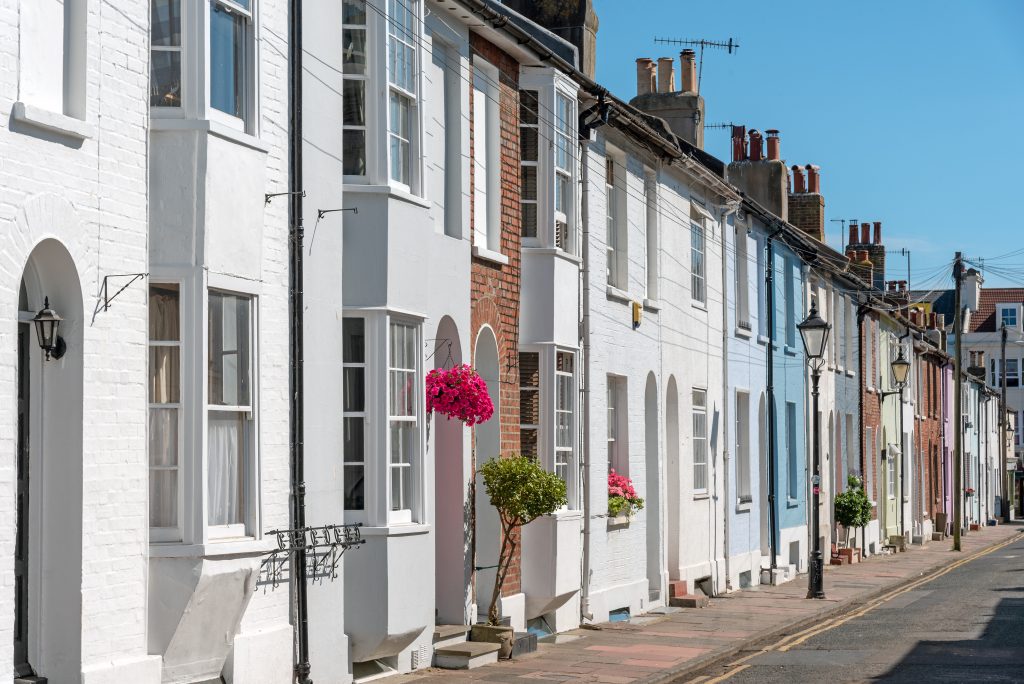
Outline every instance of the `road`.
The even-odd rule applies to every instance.
[[[686,680],[707,684],[728,683],[892,681],[897,682],[1024,682],[1024,537],[1017,541],[961,565],[930,580],[895,591],[875,603],[764,648],[739,654],[731,660],[732,666],[719,666]]]

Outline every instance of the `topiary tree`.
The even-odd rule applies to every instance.
[[[539,517],[552,513],[567,503],[565,482],[558,476],[543,469],[536,459],[518,455],[508,457],[494,459],[484,464],[480,469],[490,502],[498,512],[502,529],[502,538],[494,587],[488,613],[488,624],[498,625],[498,598],[518,542],[517,529]]]
[[[846,490],[836,495],[834,504],[836,521],[847,530],[848,540],[850,530],[865,526],[870,522],[871,504],[867,496],[860,479],[852,475],[848,479],[848,486]]]

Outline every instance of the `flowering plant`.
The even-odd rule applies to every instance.
[[[486,384],[479,374],[468,365],[461,364],[449,369],[433,369],[426,377],[426,406],[428,413],[438,412],[450,418],[457,418],[469,426],[485,422],[493,416],[493,404],[489,396]]]
[[[608,477],[608,511],[610,516],[615,517],[621,515],[631,515],[644,507],[644,500],[637,495],[630,478],[618,474],[611,468]]]
[[[969,487],[965,489],[965,494],[968,496],[972,496],[975,494],[975,490],[973,487]]]

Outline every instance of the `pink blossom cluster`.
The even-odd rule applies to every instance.
[[[629,500],[633,500],[638,498],[630,478],[617,474],[614,469],[611,469],[608,476],[608,496],[619,496]]]
[[[431,413],[435,411],[450,418],[457,418],[469,426],[485,422],[493,416],[493,404],[489,396],[486,384],[476,371],[466,364],[461,364],[449,369],[433,369],[426,377],[426,409]]]

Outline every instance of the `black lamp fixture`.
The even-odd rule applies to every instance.
[[[891,369],[893,374],[893,378],[897,386],[902,388],[906,386],[907,379],[911,363],[905,359],[902,345],[901,345],[896,359],[891,362]]]
[[[66,353],[66,345],[64,339],[58,335],[58,332],[62,317],[49,307],[48,296],[44,300],[44,308],[37,313],[33,320],[40,348],[46,353],[46,359],[59,359]]]
[[[819,360],[824,356],[831,325],[819,316],[816,306],[816,301],[812,300],[811,309],[806,319],[797,326],[801,336],[806,356],[811,361]]]

